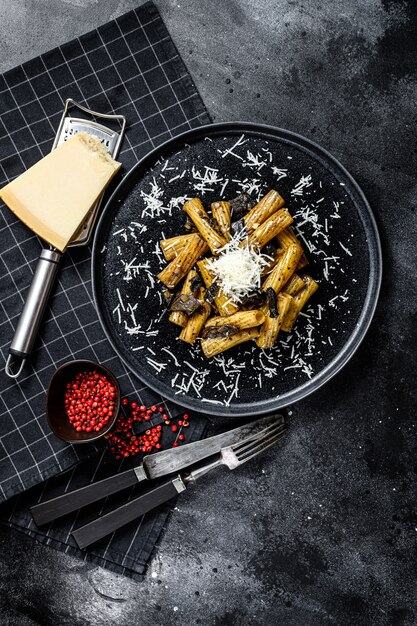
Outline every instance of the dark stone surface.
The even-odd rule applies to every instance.
[[[336,155],[362,185],[374,209],[381,231],[386,264],[380,303],[369,334],[350,364],[321,391],[291,409],[290,430],[283,445],[237,473],[218,472],[181,498],[144,583],[137,584],[38,545],[10,531],[0,530],[0,622],[5,625],[86,626],[94,624],[128,626],[155,624],[252,625],[259,624],[310,625],[404,626],[417,623],[416,590],[417,510],[415,500],[416,472],[415,382],[417,330],[415,298],[416,100],[417,9],[414,2],[363,0],[304,3],[291,0],[255,2],[159,0],[158,6],[215,120],[241,119],[271,123],[312,137]],[[93,0],[13,0],[1,3],[0,69],[4,70],[134,7],[136,1]]]

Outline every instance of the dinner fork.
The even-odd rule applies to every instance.
[[[261,434],[245,441],[221,449],[220,454],[211,462],[195,469],[188,473],[179,474],[172,479],[140,496],[120,507],[73,531],[72,535],[80,548],[84,548],[113,532],[158,506],[169,501],[187,488],[189,484],[193,483],[212,470],[223,465],[233,470],[247,462],[279,441],[285,430],[284,422],[279,422]]]

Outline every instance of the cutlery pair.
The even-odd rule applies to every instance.
[[[34,506],[31,510],[35,523],[41,525],[142,481],[149,480],[175,472],[217,454],[216,458],[188,473],[181,473],[172,479],[74,531],[72,534],[80,548],[86,547],[181,493],[191,484],[215,468],[225,464],[232,471],[276,443],[284,433],[285,427],[283,417],[279,415],[264,418],[216,436],[178,448],[165,451],[145,457],[142,465],[40,504]]]

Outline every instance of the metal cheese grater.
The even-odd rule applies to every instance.
[[[9,355],[6,362],[5,371],[9,377],[16,378],[21,374],[24,364],[32,349],[54,281],[62,255],[60,251],[51,248],[42,250],[32,281],[9,351]],[[52,150],[64,142],[70,137],[81,131],[97,136],[113,158],[117,158],[123,137],[126,123],[125,117],[121,115],[110,115],[98,113],[90,110],[77,103],[72,99],[67,99]],[[90,242],[93,230],[98,214],[102,199],[101,197],[93,207],[88,215],[86,220],[70,243],[68,247],[85,246]],[[91,118],[103,120],[117,125],[117,131],[101,124]],[[77,109],[78,113],[86,114],[90,118],[76,117],[69,115],[70,108]],[[14,372],[13,368],[18,364],[18,370]]]

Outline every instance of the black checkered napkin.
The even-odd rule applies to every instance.
[[[68,515],[42,528],[37,528],[28,509],[44,499],[48,499],[112,475],[117,471],[123,471],[137,463],[137,459],[127,459],[116,466],[110,455],[103,450],[101,453],[77,463],[73,468],[52,478],[9,500],[0,507],[0,521],[44,543],[69,554],[138,580],[142,579],[148,562],[163,530],[173,504],[168,503],[145,515],[139,520],[131,523],[93,545],[87,550],[81,551],[70,534],[72,530],[121,505],[147,489],[156,486],[155,481],[149,484],[143,483],[84,508],[75,514]],[[200,416],[193,415],[186,433],[187,440],[192,441],[201,438],[206,425],[206,420]],[[164,429],[162,441],[165,450],[172,446],[175,436],[169,429]],[[159,415],[154,421],[155,425],[162,421]]]
[[[210,121],[194,85],[154,5],[149,3],[0,76],[0,186],[4,185],[49,152],[59,123],[65,99],[70,97],[93,110],[126,115],[128,126],[120,157],[125,172],[150,150],[179,133]],[[95,476],[100,476],[103,462],[107,471],[117,471],[113,461],[103,455],[103,445],[70,446],[57,439],[48,429],[44,408],[45,393],[49,379],[59,364],[74,358],[90,358],[106,364],[118,377],[124,394],[145,404],[162,404],[162,398],[139,383],[124,367],[109,345],[98,321],[91,293],[90,259],[91,249],[87,248],[72,248],[66,253],[34,353],[21,378],[16,382],[6,377],[2,368],[0,374],[0,501],[4,501],[87,459],[65,478],[67,489],[91,480],[91,467]],[[1,358],[5,361],[31,279],[43,244],[2,204],[0,210],[0,301]],[[134,538],[130,558],[124,550],[123,533],[116,551],[119,556],[109,560],[117,567],[125,569],[127,561],[132,572],[140,572],[165,520],[157,517],[149,522],[153,529],[145,541],[145,531],[138,531]],[[27,530],[34,536],[67,550],[76,550],[63,530],[52,528],[41,532],[32,526]],[[25,502],[40,496],[36,493],[13,500],[12,510],[8,506],[7,517],[10,524],[27,526],[29,522],[24,511]],[[194,438],[201,436],[203,422],[195,420]],[[59,485],[43,483],[39,490],[59,489]],[[106,559],[113,553],[111,544],[104,554],[93,558]],[[167,405],[172,415],[178,413],[178,407]],[[141,541],[144,547],[140,557],[137,547]]]

